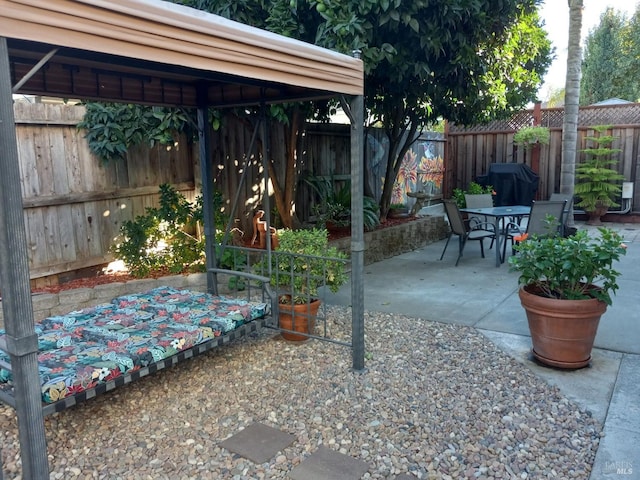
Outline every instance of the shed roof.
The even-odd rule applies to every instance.
[[[312,45],[241,24],[221,17],[180,5],[153,0],[0,0],[0,35],[8,39],[12,84],[17,84],[48,52],[56,52],[16,93],[20,93],[147,104],[197,106],[197,90],[201,87],[210,106],[238,106],[256,104],[262,99],[268,102],[327,98],[340,94],[363,95],[363,66],[361,60]]]

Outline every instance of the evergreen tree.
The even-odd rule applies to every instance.
[[[637,98],[634,92],[636,88],[635,83],[629,81],[630,70],[637,61],[633,61],[629,54],[633,43],[629,37],[629,26],[624,14],[615,11],[611,8],[607,8],[601,16],[599,25],[590,32],[586,39],[582,70],[580,105],[588,105],[611,98],[621,98],[625,100],[633,101]]]

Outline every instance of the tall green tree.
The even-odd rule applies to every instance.
[[[568,0],[569,12],[569,31],[565,88],[565,111],[563,123],[560,192],[572,198],[574,193],[576,156],[577,152],[577,130],[579,111],[581,65],[581,37],[583,6],[583,0]],[[573,225],[573,219],[569,218],[569,225]]]
[[[486,121],[519,109],[535,98],[537,88],[550,63],[551,47],[535,10],[539,0],[514,1],[468,0],[452,0],[447,2],[386,0],[277,0],[264,2],[245,0],[230,5],[227,0],[182,0],[189,5],[313,43],[345,53],[359,50],[365,65],[365,104],[370,122],[383,127],[389,139],[389,147],[383,193],[380,201],[381,217],[385,217],[390,203],[393,185],[405,154],[427,124],[443,118],[457,123],[468,124]]]
[[[626,23],[625,16],[611,8],[607,8],[601,16],[598,26],[588,34],[585,41],[584,56],[582,63],[582,78],[580,88],[580,105],[587,105],[615,97],[632,100],[634,96],[630,93],[634,87],[635,82],[629,82],[623,67],[627,62],[623,50],[623,40],[625,35]]]
[[[626,23],[622,33],[621,52],[613,54],[621,57],[619,64],[620,72],[619,79],[620,85],[624,88],[618,96],[633,101],[640,101],[640,84],[635,81],[628,81],[632,79],[640,78],[640,4],[638,4],[634,13]]]
[[[392,188],[405,154],[426,124],[445,119],[461,124],[481,122],[516,111],[535,99],[538,86],[551,61],[551,47],[537,15],[536,7],[542,0],[449,0],[445,2],[420,0],[173,0],[181,3],[251,25],[349,54],[358,49],[365,64],[365,105],[370,123],[383,127],[389,139],[388,161],[380,207],[382,219],[386,217],[391,198]],[[292,136],[302,132],[302,123],[313,111],[288,108],[279,112],[288,122]],[[289,177],[275,184],[277,206],[282,216],[291,206],[291,201],[280,201],[277,194],[288,195],[296,183]],[[296,161],[293,136],[289,141],[291,147],[286,171],[294,175],[297,168],[288,164]]]

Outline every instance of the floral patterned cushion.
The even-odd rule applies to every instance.
[[[42,383],[42,402],[50,403],[98,385],[130,371],[145,367],[179,352],[231,331],[245,323],[267,315],[267,305],[263,303],[251,303],[236,299],[168,287],[159,287],[148,292],[118,297],[110,303],[73,312],[67,315],[50,317],[37,323],[35,329],[39,339],[39,370]],[[10,388],[12,379],[9,371],[0,368],[0,388]],[[9,362],[9,356],[0,350],[0,359]],[[0,329],[0,336],[6,333]]]

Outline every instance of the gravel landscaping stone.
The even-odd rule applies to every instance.
[[[588,479],[603,428],[593,417],[471,328],[381,313],[365,314],[367,359],[365,372],[352,372],[349,348],[314,340],[299,345],[285,342],[271,330],[265,330],[108,393],[63,412],[45,417],[51,479],[282,479],[322,445],[368,463],[365,479],[385,479],[408,473],[419,479],[567,478]],[[296,436],[294,443],[263,464],[256,464],[219,446],[220,442],[254,422],[260,422]],[[0,439],[4,476],[8,479],[21,478],[16,415],[12,409],[3,405],[0,409]],[[330,307],[329,312],[331,335],[345,338],[352,320],[349,309]]]

